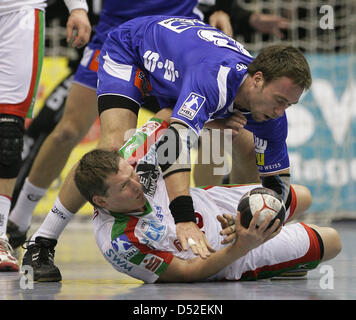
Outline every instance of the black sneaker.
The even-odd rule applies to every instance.
[[[41,282],[57,282],[62,280],[61,274],[59,269],[54,265],[54,255],[55,251],[54,248],[57,244],[57,240],[44,238],[45,237],[36,237],[34,243],[27,246],[26,251],[23,257],[22,262],[22,267],[27,265],[33,267],[33,280]]]
[[[21,246],[25,243],[27,236],[27,230],[23,232],[21,231],[19,231],[19,227],[14,223],[9,220],[8,219],[7,230],[6,232],[9,240],[9,243],[14,250]]]

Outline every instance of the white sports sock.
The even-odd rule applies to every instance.
[[[68,223],[74,216],[74,214],[65,208],[60,201],[58,196],[51,210],[46,217],[44,221],[40,227],[31,238],[31,241],[34,241],[36,237],[41,236],[49,239],[53,239],[57,240],[64,229]]]
[[[18,226],[20,231],[26,231],[30,226],[33,212],[38,203],[44,195],[46,193],[47,189],[40,188],[35,186],[28,181],[28,177],[26,179],[15,206],[11,212],[9,220],[14,223]]]
[[[0,195],[0,235],[2,234],[6,234],[7,223],[9,214],[9,212],[11,205],[11,198],[7,196],[3,195]]]

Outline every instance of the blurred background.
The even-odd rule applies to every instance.
[[[282,42],[296,46],[304,52],[310,64],[313,80],[312,88],[304,95],[298,104],[287,110],[289,125],[288,143],[292,174],[292,183],[303,184],[310,188],[313,196],[313,203],[308,214],[308,219],[328,221],[356,219],[356,57],[356,0],[270,0],[266,1],[246,0],[235,0],[231,14],[231,21],[234,31],[234,38],[242,43],[254,56],[265,46]],[[48,1],[45,57],[35,110],[36,114],[40,111],[46,99],[59,82],[74,70],[80,61],[81,51],[69,47],[66,42],[65,25],[68,11],[61,1]],[[96,146],[100,129],[98,120],[84,139],[73,151],[61,175],[52,185],[49,191],[36,208],[35,215],[43,219],[53,205],[61,184],[68,172],[80,156]],[[91,22],[95,26],[101,9],[102,0],[89,0]],[[148,110],[141,110],[139,116],[139,126],[152,115]],[[80,216],[86,217],[92,214],[92,206],[86,205],[80,212]],[[61,97],[60,92],[56,98],[60,102]],[[245,21],[240,16],[244,15]]]

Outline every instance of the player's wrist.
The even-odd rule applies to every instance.
[[[176,224],[182,222],[196,222],[195,214],[192,197],[188,195],[185,195],[177,197],[170,203],[169,208]]]
[[[70,13],[74,10],[78,9],[82,9],[88,12],[88,6],[86,0],[64,0],[65,4],[67,7]]]

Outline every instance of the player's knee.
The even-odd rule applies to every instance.
[[[313,225],[308,225],[310,226],[318,232],[323,241],[324,253],[322,260],[325,261],[332,259],[338,255],[341,252],[342,248],[342,244],[340,236],[338,232],[338,231],[333,228],[329,227],[320,227]]]
[[[59,124],[52,133],[53,144],[54,143],[59,146],[67,145],[74,146],[78,143],[79,143],[83,136],[83,134],[79,128],[74,124],[69,122],[65,122],[63,121],[59,123]]]
[[[342,248],[342,243],[338,231],[330,227],[328,227],[328,247],[326,251],[325,249],[325,255],[323,260],[328,260],[332,259],[338,255],[341,252]]]
[[[312,203],[312,195],[310,191],[307,187],[300,185],[296,185],[295,188],[297,195],[297,203],[298,209],[302,212],[303,212],[310,208],[310,207]]]
[[[16,178],[19,172],[22,163],[21,156],[23,146],[24,124],[24,120],[21,118],[13,115],[1,114],[0,117],[0,178],[9,179]]]

